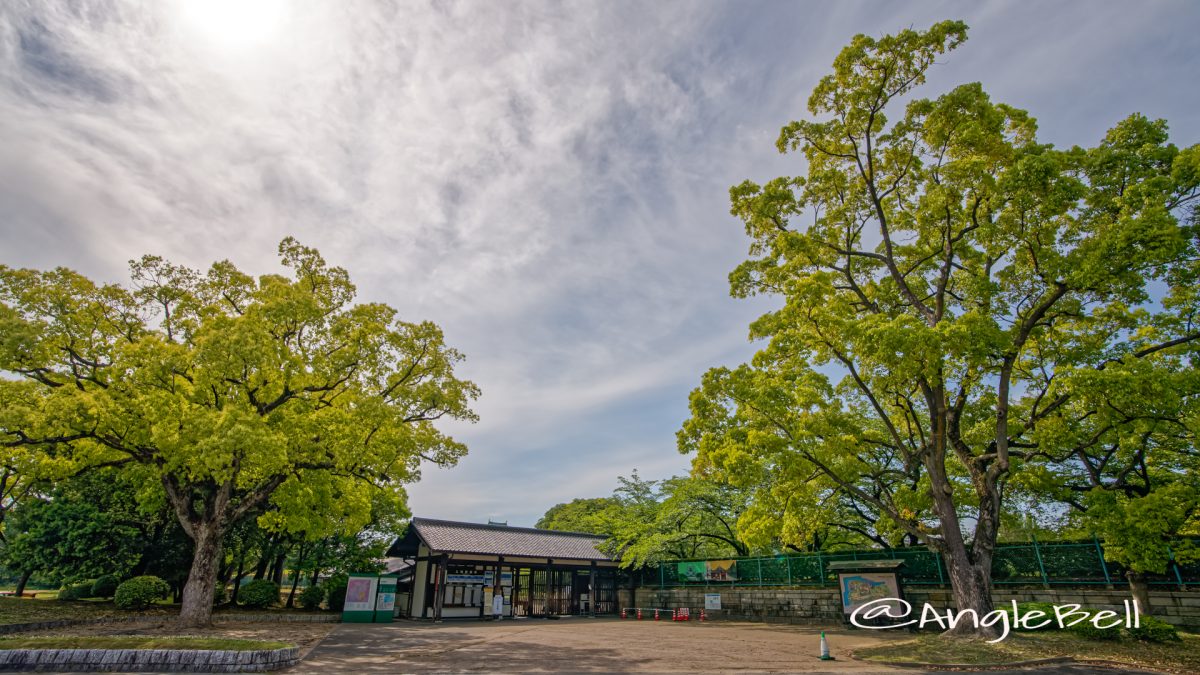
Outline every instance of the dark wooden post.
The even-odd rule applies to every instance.
[[[597,565],[594,560],[590,562],[589,575],[589,613],[591,618],[595,618],[596,614],[596,607],[598,598]]]
[[[439,623],[442,619],[442,612],[444,600],[448,556],[443,555],[438,562],[434,602],[434,613],[433,620]]]

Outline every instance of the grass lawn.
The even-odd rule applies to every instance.
[[[1001,642],[990,644],[981,640],[952,639],[936,634],[923,634],[912,640],[856,650],[853,656],[865,660],[916,663],[948,664],[997,665],[1019,661],[1056,657],[1068,657],[1114,661],[1136,666],[1186,673],[1200,673],[1200,635],[1179,633],[1183,641],[1163,644],[1143,642],[1124,637],[1115,641],[1089,640],[1065,631],[1015,632]]]
[[[206,637],[166,636],[40,636],[36,637],[0,637],[0,650],[23,649],[182,649],[205,650],[253,650],[276,649],[293,646],[285,642]]]
[[[134,613],[116,609],[111,602],[81,601],[59,601],[55,599],[43,600],[40,596],[36,599],[26,598],[0,597],[0,624],[30,623],[71,619],[96,619],[112,616],[130,616]],[[178,613],[177,607],[163,606],[145,609],[139,614],[147,616],[162,616]]]

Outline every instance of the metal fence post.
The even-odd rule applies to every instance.
[[[1050,587],[1048,579],[1040,552],[1040,548],[1035,535],[1031,534],[1035,555],[1039,568],[1043,585],[1046,589]]]
[[[792,576],[790,567],[791,567],[790,560],[791,562],[791,557],[786,556],[784,557],[787,574],[787,585],[790,586],[792,585]]]
[[[665,575],[664,571],[663,562],[658,563],[660,575],[660,590],[665,588]]]
[[[938,576],[938,582],[939,586],[945,586],[945,581],[943,572],[942,557],[940,552],[935,551],[931,553],[934,556],[936,564]]]
[[[1093,541],[1099,560],[1101,568],[1103,572],[1107,588],[1112,588],[1113,586],[1109,572],[1105,561],[1103,552],[1099,541],[1096,535],[1093,535]]]
[[[758,585],[762,586],[763,584],[762,565],[762,561],[761,557],[756,559],[758,571]]]
[[[1178,564],[1174,557],[1171,547],[1167,544],[1167,550],[1169,557],[1169,562],[1173,567],[1174,573],[1180,590],[1186,590],[1186,587],[1182,578]]]
[[[823,557],[818,550],[816,555],[817,561],[817,574],[820,586],[826,586],[826,578],[823,561]]]

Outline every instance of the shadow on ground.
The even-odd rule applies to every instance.
[[[521,634],[544,631],[545,623],[514,623],[506,626],[466,627],[412,625],[374,626],[342,626],[309,653],[302,663],[286,672],[290,674],[344,672],[381,673],[410,672],[563,672],[613,672],[638,670],[646,664],[644,659],[632,659],[618,648],[562,644],[548,645],[545,641],[525,640]]]

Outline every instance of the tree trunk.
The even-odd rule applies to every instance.
[[[952,592],[958,615],[968,610],[976,612],[974,620],[968,614],[945,633],[953,636],[994,638],[1000,636],[1000,625],[983,626],[978,623],[994,609],[991,594],[991,569],[995,540],[999,498],[994,489],[989,493],[982,481],[976,481],[976,492],[982,492],[975,534],[975,540],[969,548],[962,533],[962,525],[955,506],[951,484],[945,469],[944,452],[925,460],[930,480],[930,492],[940,525],[941,543],[939,547],[943,550]]]
[[[952,628],[947,631],[948,635],[994,638],[1000,636],[1000,625],[976,627],[978,622],[995,609],[991,595],[991,560],[972,562],[964,557],[957,562],[958,556],[947,556],[947,572],[950,579],[953,596],[957,610],[957,614],[962,615],[965,610],[973,610],[978,620],[966,615]]]
[[[28,582],[33,572],[31,570],[22,572],[20,578],[19,578],[14,591],[14,595],[17,597],[21,597]]]
[[[297,559],[293,571],[293,576],[291,588],[285,606],[288,608],[294,608],[294,600],[298,584],[302,575],[302,567],[305,559],[306,551],[305,545],[301,543],[299,549]]]
[[[192,564],[184,590],[179,621],[183,627],[200,627],[209,625],[211,621],[217,568],[220,562],[220,555],[223,532],[217,520],[198,521],[192,525],[195,546]]]
[[[1126,574],[1132,596],[1138,607],[1141,613],[1148,616],[1152,614],[1152,607],[1148,590],[1148,586],[1143,574],[1127,570]]]
[[[283,576],[286,559],[289,549],[285,548],[278,552],[271,568],[271,581],[278,586],[282,586],[283,580]]]
[[[245,575],[244,568],[246,553],[244,547],[239,556],[237,569],[233,581],[233,590],[231,594],[230,601],[231,605],[236,605],[237,603],[241,582]]]

